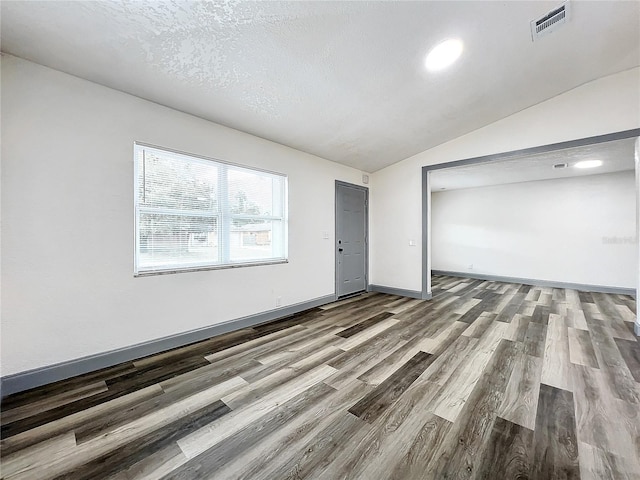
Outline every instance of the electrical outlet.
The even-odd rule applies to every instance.
[[[275,301],[275,305],[276,307],[280,307],[282,303],[282,297],[278,296],[280,297],[276,297]]]

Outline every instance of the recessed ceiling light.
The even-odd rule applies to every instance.
[[[586,161],[582,161],[575,163],[573,167],[582,169],[591,168],[595,168],[600,166],[604,163],[600,160],[584,160]]]
[[[426,68],[430,71],[439,71],[453,64],[460,56],[463,50],[463,44],[461,40],[457,39],[448,39],[435,46],[428,54],[425,61]]]

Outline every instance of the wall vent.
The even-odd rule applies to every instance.
[[[539,18],[530,22],[531,28],[532,40],[535,41],[544,36],[556,30],[563,25],[569,20],[570,12],[570,3],[567,2]]]

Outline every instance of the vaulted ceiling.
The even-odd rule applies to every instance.
[[[529,23],[560,4],[556,1],[512,2],[253,2],[246,1],[192,2],[181,1],[1,1],[2,51],[189,113],[362,170],[372,172],[595,79],[640,65],[640,2],[571,2],[571,19],[565,26],[533,43]],[[440,40],[451,37],[461,38],[465,46],[461,59],[448,70],[429,74],[423,67],[425,54]]]

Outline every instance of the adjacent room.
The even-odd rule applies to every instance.
[[[485,162],[478,162],[450,168],[436,168],[430,172],[431,208],[427,212],[431,217],[430,230],[432,274],[447,275],[569,288],[595,292],[635,294],[637,274],[630,266],[638,264],[634,150],[635,138],[624,139]]]
[[[1,132],[0,476],[5,480],[62,479],[631,479],[640,478],[640,330],[636,300],[640,277],[640,3],[620,1],[339,2],[158,0],[37,1],[0,0]]]

